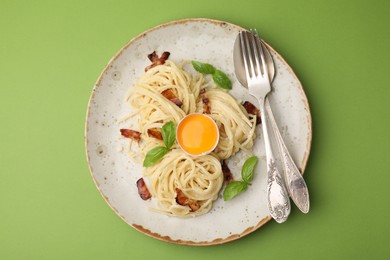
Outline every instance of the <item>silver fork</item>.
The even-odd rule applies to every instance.
[[[270,80],[268,75],[268,71],[264,55],[264,51],[256,32],[241,31],[239,35],[240,39],[242,55],[244,63],[248,89],[250,94],[258,100],[262,121],[262,126],[265,145],[267,173],[267,184],[268,206],[271,215],[278,223],[282,223],[287,220],[289,214],[291,209],[289,197],[282,178],[278,169],[277,168],[270,141],[265,110],[265,100],[267,95],[271,90]]]

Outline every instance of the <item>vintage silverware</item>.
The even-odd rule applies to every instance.
[[[256,32],[241,31],[239,34],[239,39],[241,51],[241,55],[244,65],[247,85],[243,85],[248,88],[250,94],[256,98],[259,103],[259,107],[262,119],[262,126],[265,146],[267,169],[267,183],[268,205],[271,216],[279,223],[282,223],[286,221],[291,211],[289,196],[284,186],[284,182],[276,165],[275,158],[272,149],[267,126],[267,117],[265,111],[265,102],[267,94],[271,91],[271,87],[269,78],[267,65],[265,59],[264,48],[261,43]]]
[[[283,165],[285,182],[287,190],[294,203],[304,213],[308,213],[310,205],[309,200],[309,195],[307,186],[302,176],[292,158],[287,148],[281,135],[273,115],[268,99],[265,99],[265,108],[272,126],[281,156],[281,161]],[[234,59],[236,76],[241,84],[245,86],[247,84],[243,62],[241,55],[240,36],[237,36],[234,48]],[[271,55],[267,47],[260,41],[260,43],[263,47],[265,61],[267,65],[270,82],[272,82],[275,76],[275,65]]]

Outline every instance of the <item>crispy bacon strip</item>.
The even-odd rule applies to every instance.
[[[257,118],[256,123],[256,124],[260,124],[261,123],[260,110],[254,105],[250,102],[248,101],[246,101],[242,104],[245,109],[249,114],[256,115]]]
[[[137,184],[138,192],[138,193],[143,200],[147,200],[151,198],[152,197],[143,179],[144,178],[140,178],[136,183]]]
[[[175,104],[179,107],[181,107],[183,103],[182,102],[175,94],[171,89],[167,89],[165,90],[161,93],[165,98],[166,98]]]
[[[157,56],[156,51],[155,51],[152,53],[147,55],[149,59],[152,63],[151,65],[150,65],[145,68],[145,72],[154,67],[158,65],[161,65],[165,63],[165,62],[169,57],[170,53],[168,52],[163,52],[160,58],[159,56],[158,58],[158,54]]]
[[[200,92],[203,104],[203,113],[208,114],[212,113],[211,112],[210,109],[209,100],[206,93],[206,91],[203,87]]]
[[[230,183],[233,179],[233,176],[228,166],[225,162],[226,161],[222,161],[222,170],[224,177],[226,183]]]
[[[176,188],[177,195],[176,198],[176,202],[180,205],[185,206],[189,206],[191,209],[191,211],[195,211],[199,209],[200,208],[200,204],[197,201],[190,199],[184,195],[184,194],[180,189]]]
[[[127,138],[130,138],[138,142],[140,141],[141,137],[141,133],[137,131],[129,129],[120,129],[121,135]]]
[[[148,135],[155,138],[159,140],[163,140],[162,134],[161,131],[160,131],[156,129],[148,129],[147,131]]]

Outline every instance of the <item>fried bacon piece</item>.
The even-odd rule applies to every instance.
[[[226,183],[230,183],[233,179],[233,176],[228,166],[225,162],[226,161],[222,161],[222,170],[224,177]]]
[[[191,211],[195,211],[199,209],[200,208],[200,204],[197,201],[190,199],[184,195],[184,194],[180,189],[176,188],[177,195],[176,198],[176,202],[180,205],[185,206],[189,206],[191,209]]]
[[[160,58],[159,56],[158,58],[158,54],[157,56],[156,51],[152,52],[154,53],[148,54],[148,59],[153,63],[145,68],[145,72],[154,67],[158,65],[161,65],[165,63],[165,62],[169,57],[170,53],[168,52],[163,52]]]
[[[152,197],[143,179],[144,178],[140,178],[136,183],[137,184],[138,192],[138,193],[143,200],[147,200],[151,198]]]
[[[259,124],[261,123],[260,110],[254,105],[250,102],[248,101],[246,101],[242,104],[245,109],[248,113],[256,116],[257,118],[256,123]]]
[[[148,129],[147,131],[148,135],[155,138],[159,140],[163,140],[162,134],[161,131],[158,130],[154,128],[155,129]]]
[[[182,102],[175,94],[171,89],[167,89],[165,90],[161,93],[165,98],[166,98],[175,104],[179,107],[181,107],[183,103]]]
[[[129,129],[120,129],[121,135],[127,138],[130,138],[134,140],[135,141],[139,142],[141,138],[141,133],[137,131]]]
[[[203,105],[203,113],[205,114],[209,114],[211,113],[210,109],[209,100],[206,93],[206,89],[202,88],[204,89],[201,89],[200,94],[202,99]]]

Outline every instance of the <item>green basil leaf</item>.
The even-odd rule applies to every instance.
[[[146,167],[152,166],[153,165],[163,158],[164,155],[168,152],[168,148],[167,148],[163,146],[159,146],[152,149],[147,153],[143,162],[143,166]]]
[[[215,70],[215,71],[212,76],[215,83],[220,87],[224,89],[232,89],[232,83],[228,77],[225,73],[219,70]]]
[[[224,191],[223,196],[224,200],[226,201],[230,200],[239,194],[243,192],[247,189],[247,183],[242,181],[231,181],[226,187]]]
[[[246,182],[248,183],[252,181],[253,179],[254,173],[254,169],[256,165],[257,161],[257,157],[256,156],[252,156],[246,160],[243,166],[241,171],[242,179]]]
[[[164,143],[167,149],[170,149],[174,143],[176,139],[176,128],[175,124],[171,121],[165,123],[162,128],[162,135]]]
[[[215,69],[213,65],[206,63],[204,63],[196,61],[192,61],[192,64],[195,70],[203,74],[213,74],[215,71]]]

